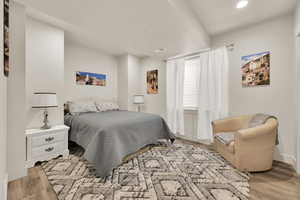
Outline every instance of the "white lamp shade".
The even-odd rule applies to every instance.
[[[133,102],[135,104],[144,104],[144,96],[142,95],[134,95]]]
[[[33,98],[32,104],[32,108],[42,108],[57,107],[58,105],[56,93],[34,93]]]
[[[237,8],[239,9],[244,8],[248,5],[249,1],[247,0],[238,0],[236,7]]]

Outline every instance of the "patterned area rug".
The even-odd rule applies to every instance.
[[[191,145],[185,144],[176,144],[171,146],[156,146],[128,161],[112,171],[111,175],[105,178],[97,178],[92,165],[82,158],[82,150],[73,150],[68,159],[60,158],[54,159],[41,165],[58,197],[61,200],[129,200],[199,200],[243,200],[248,199],[249,191],[249,176],[236,170],[232,167],[218,154],[212,151]]]

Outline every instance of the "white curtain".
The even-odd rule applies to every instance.
[[[170,128],[173,133],[177,134],[184,135],[184,109],[183,100],[184,90],[183,92],[184,84],[184,77],[185,63],[184,59],[179,59],[175,60],[172,60],[167,62],[167,121]]]
[[[198,138],[202,141],[210,144],[213,140],[212,128],[211,123],[214,120],[226,117],[228,116],[228,56],[227,47],[221,48],[200,54],[200,61],[199,84],[199,97],[198,120]]]

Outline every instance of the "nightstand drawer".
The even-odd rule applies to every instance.
[[[32,149],[32,157],[37,157],[45,155],[52,154],[58,152],[60,152],[64,150],[64,142],[57,142],[59,143],[48,144],[50,145],[45,145],[40,147],[36,147]]]
[[[45,145],[53,143],[60,141],[63,141],[64,139],[65,134],[58,132],[55,133],[46,135],[39,136],[35,136],[31,138],[32,140],[32,147],[36,147]]]

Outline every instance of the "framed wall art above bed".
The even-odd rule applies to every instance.
[[[76,71],[76,84],[79,85],[85,85],[102,86],[106,86],[106,76],[105,74],[101,74],[86,72],[82,72],[78,71],[77,73]]]

